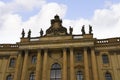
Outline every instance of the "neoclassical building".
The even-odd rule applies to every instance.
[[[89,33],[85,33],[84,26],[85,25],[83,25],[81,30],[82,34],[75,35],[71,32],[73,32],[73,28],[70,27],[68,31],[62,24],[62,21],[57,14],[51,21],[51,26],[46,30],[45,34],[43,34],[43,30],[41,28],[40,35],[41,36],[35,37],[31,37],[31,30],[29,30],[27,37],[25,37],[25,33],[23,28],[21,40],[15,44],[0,44],[0,80],[120,80],[120,37],[103,39],[98,39],[93,37],[92,28],[93,27],[89,25]]]

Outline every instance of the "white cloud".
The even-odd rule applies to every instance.
[[[94,27],[96,31],[95,32],[95,36],[101,38],[112,37],[119,36],[120,35],[119,31],[120,33],[120,26],[119,28],[120,20],[120,3],[118,4],[114,4],[110,7],[107,9],[102,9],[96,10],[94,15],[91,21],[92,23],[95,27]]]
[[[86,33],[88,33],[88,26],[89,24],[93,26],[93,29],[94,37],[99,38],[106,38],[115,37],[119,37],[120,35],[120,3],[116,4],[112,4],[111,6],[108,7],[110,8],[100,9],[95,10],[94,14],[91,19],[87,20],[89,19],[83,19],[81,18],[77,20],[65,20],[64,24],[67,26],[71,26],[70,25],[74,28],[74,32],[75,34],[77,33],[81,33],[81,27],[82,25],[86,25]]]
[[[66,6],[62,4],[52,3],[47,3],[45,4],[40,8],[42,9],[38,12],[39,13],[35,15],[30,17],[27,21],[23,22],[22,20],[22,16],[18,15],[17,13],[15,14],[14,12],[14,14],[10,12],[9,13],[3,12],[6,14],[0,14],[1,15],[3,16],[1,17],[0,18],[0,34],[2,35],[0,41],[1,43],[5,42],[3,43],[15,43],[17,40],[18,42],[21,35],[21,31],[23,27],[24,28],[26,33],[26,37],[27,35],[27,33],[30,28],[32,31],[32,36],[39,36],[40,27],[41,28],[43,28],[44,32],[50,25],[50,19],[52,19],[54,15],[59,14],[57,15],[64,16],[65,14],[67,6],[66,8]]]
[[[29,26],[30,30],[31,28],[33,32],[33,36],[37,36],[38,35],[39,37],[39,32],[41,27],[44,31],[49,27],[50,27],[50,19],[51,19],[57,14],[61,16],[61,17],[65,15],[66,10],[66,6],[61,4],[53,3],[47,3],[49,4],[45,4],[44,7],[43,5],[39,13],[34,16],[31,17],[28,21],[24,22],[23,21],[23,26],[26,27],[27,30]]]
[[[46,1],[44,0],[14,0],[14,3],[19,6],[19,8],[30,10],[35,9],[33,8],[39,7],[45,4]]]
[[[81,27],[82,25],[86,25],[86,33],[88,33],[88,26],[89,24],[93,25],[93,28],[94,36],[98,38],[103,38],[119,36],[120,34],[120,26],[119,28],[120,22],[120,4],[113,4],[109,7],[105,9],[99,9],[95,10],[95,12],[91,19],[87,20],[89,19],[80,18],[76,20],[72,20],[64,19],[65,13],[66,15],[67,8],[68,7],[62,4],[52,3],[44,3],[44,0],[30,0],[30,2],[27,0],[26,1],[22,0],[18,0],[14,1],[10,2],[12,3],[8,3],[0,2],[0,22],[0,43],[14,43],[20,40],[22,28],[24,28],[27,36],[27,33],[30,28],[32,31],[32,36],[36,37],[39,36],[39,32],[41,27],[44,31],[45,34],[45,30],[50,26],[50,19],[53,19],[56,14],[57,14],[61,17],[59,18],[63,18],[63,26],[69,28],[69,26],[73,27],[74,29],[74,34],[81,34]],[[18,8],[20,8],[21,5],[23,9],[24,8],[30,10],[34,9],[35,7],[40,8],[40,11],[36,14],[35,15],[30,17],[28,20],[23,22],[22,19],[22,15],[21,17],[18,13],[14,13],[18,10],[22,10]],[[43,3],[42,2],[36,3],[38,1],[43,1]],[[37,5],[40,4],[43,6],[41,6]],[[25,2],[28,1],[29,3]]]

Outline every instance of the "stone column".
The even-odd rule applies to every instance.
[[[87,48],[84,48],[84,64],[85,76],[85,80],[90,80],[89,71],[88,58],[87,52]]]
[[[74,80],[75,78],[74,77],[75,73],[74,72],[74,57],[73,48],[70,48],[70,80]]]
[[[41,50],[38,50],[37,57],[37,58],[36,71],[36,79],[34,80],[42,80],[41,77]]]
[[[42,78],[42,80],[47,80],[47,62],[48,54],[48,50],[46,48],[44,51],[43,64],[43,65]]]
[[[23,65],[22,72],[21,80],[26,80],[26,77],[27,67],[28,63],[27,65],[28,59],[28,50],[26,50],[25,53]]]
[[[118,63],[119,65],[117,57],[118,56],[116,51],[113,51],[111,55],[110,54],[111,58],[110,57],[112,65],[114,77],[115,80],[119,80],[119,75],[118,70],[119,72],[118,67]]]
[[[67,52],[65,48],[63,50],[63,80],[67,80]]]
[[[7,65],[7,61],[9,61],[5,58],[7,57],[3,57],[1,68],[2,68],[1,72],[2,72],[0,79],[3,80],[7,79],[6,78],[6,71],[7,67],[6,69]]]
[[[91,55],[92,67],[93,79],[94,80],[98,80],[98,74],[96,61],[95,53],[94,48],[91,48]]]
[[[15,71],[14,80],[20,80],[20,70],[21,64],[20,66],[22,59],[21,61],[22,57],[22,53],[20,51],[18,54],[16,65]]]

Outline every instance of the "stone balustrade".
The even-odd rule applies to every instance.
[[[0,48],[18,48],[20,46],[17,44],[0,44]]]

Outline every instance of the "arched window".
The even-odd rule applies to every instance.
[[[102,58],[104,64],[108,64],[109,62],[108,55],[104,54],[103,53]]]
[[[33,71],[31,74],[30,72],[30,76],[29,80],[35,80],[35,75]]]
[[[105,76],[106,80],[112,80],[112,77],[110,73],[106,73]]]
[[[77,80],[83,80],[83,73],[80,71],[78,71],[77,74]]]
[[[32,56],[32,62],[31,60],[32,64],[35,64],[37,60],[37,58],[34,54],[34,56]]]
[[[6,79],[7,80],[13,80],[13,79],[12,75],[8,75]]]
[[[50,75],[50,80],[61,80],[61,68],[59,64],[57,63],[56,63],[52,65]]]
[[[9,67],[15,67],[15,58],[11,58],[10,60]]]

